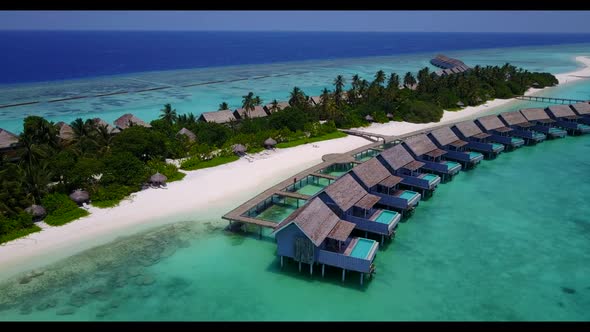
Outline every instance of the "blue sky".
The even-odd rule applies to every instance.
[[[569,32],[590,33],[590,11],[0,11],[0,30],[208,30],[293,31],[386,31],[457,32]]]

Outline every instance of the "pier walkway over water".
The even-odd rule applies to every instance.
[[[565,104],[586,103],[590,101],[586,100],[571,99],[565,98],[552,97],[536,96],[526,96],[522,95],[524,96],[517,96],[516,99],[528,101],[544,102],[558,104]]]

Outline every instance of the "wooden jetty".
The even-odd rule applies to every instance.
[[[338,129],[338,130],[347,134],[356,136],[364,138],[372,142],[377,142],[380,140],[384,142],[389,139],[391,139],[391,136],[384,135],[367,132],[355,130],[345,129]]]
[[[588,103],[588,101],[575,99],[563,98],[554,97],[534,96],[529,96],[521,95],[523,96],[519,96],[515,97],[516,99],[530,101],[542,102],[558,104],[568,104],[585,102]]]

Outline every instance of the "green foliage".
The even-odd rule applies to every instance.
[[[51,214],[48,214],[44,221],[46,224],[53,226],[60,226],[85,216],[89,215],[89,212],[81,208],[77,207],[75,209],[66,211],[64,210],[58,210]]]
[[[336,131],[334,132],[315,137],[307,138],[303,138],[286,142],[278,143],[276,148],[288,148],[304,144],[312,143],[327,140],[338,138],[346,137],[348,135],[340,131]]]
[[[132,154],[128,152],[117,152],[104,159],[104,165],[105,163],[104,172],[100,182],[105,185],[116,184],[139,188],[139,186],[147,180],[148,176],[148,171],[143,162],[142,162]]]
[[[118,184],[111,184],[111,185],[99,188],[93,193],[92,198],[92,205],[101,208],[110,207],[118,205],[120,201],[126,198],[130,194],[134,191],[134,188]]]
[[[38,232],[42,230],[39,226],[35,225],[32,225],[32,226],[24,228],[16,229],[7,233],[0,233],[0,244],[2,244],[16,239],[21,238],[33,233]],[[0,224],[4,221],[0,220]]]
[[[166,142],[166,138],[163,133],[140,126],[132,126],[117,134],[113,140],[113,152],[128,152],[134,155],[138,159],[146,161],[152,159],[166,157],[167,153],[165,148]]]
[[[239,159],[239,157],[234,155],[228,156],[222,156],[218,157],[208,160],[203,161],[198,158],[194,157],[188,159],[181,164],[181,169],[186,170],[194,170],[212,167],[228,163],[235,161]]]
[[[421,123],[438,122],[441,118],[443,114],[443,110],[438,106],[431,103],[426,102],[418,100],[413,101],[409,101],[403,104],[400,108],[399,113],[404,121],[415,123]]]

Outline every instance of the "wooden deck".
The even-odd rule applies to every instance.
[[[522,95],[524,96],[517,96],[516,99],[530,101],[545,102],[557,104],[573,104],[583,102],[581,103],[589,102],[586,100],[569,99],[565,98],[550,97],[536,96],[526,96]]]
[[[336,180],[338,177],[322,173],[316,172],[314,173],[309,174],[317,177],[324,178],[331,180]]]
[[[367,132],[354,130],[346,129],[338,129],[338,130],[347,134],[364,138],[372,142],[377,142],[380,140],[385,141],[390,138],[390,136],[378,134]]]

